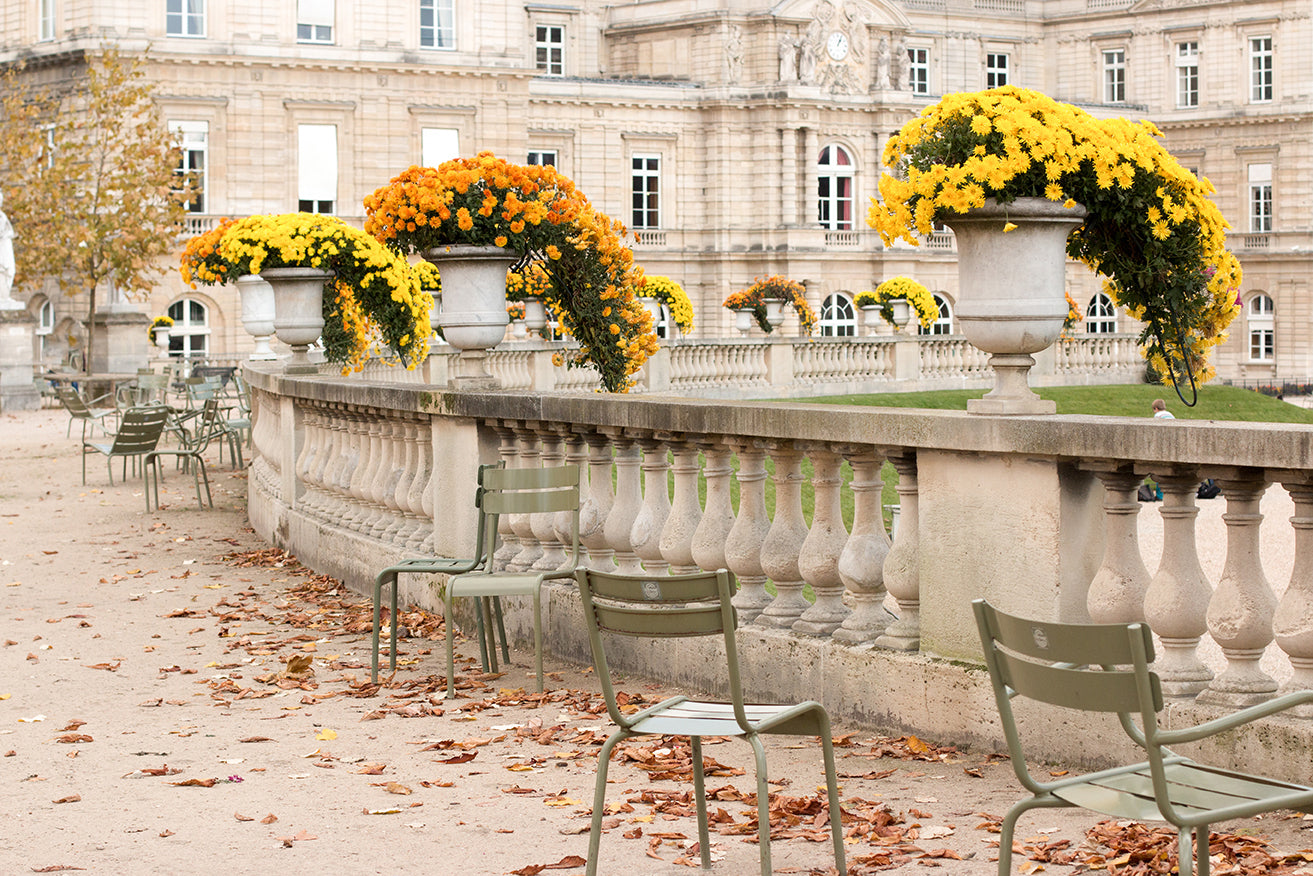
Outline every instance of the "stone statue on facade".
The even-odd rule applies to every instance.
[[[816,76],[818,55],[817,46],[810,38],[800,43],[799,73],[798,80],[804,84],[816,84]]]
[[[888,89],[890,84],[890,53],[888,37],[881,35],[876,52],[876,64],[874,88],[878,90]]]
[[[890,87],[894,90],[902,90],[909,87],[908,76],[910,65],[909,47],[905,37],[900,37],[899,41],[892,54],[890,61]]]
[[[786,35],[780,38],[778,46],[779,56],[779,82],[788,83],[796,82],[798,77],[798,47],[792,38]]]
[[[725,47],[726,77],[729,84],[737,84],[741,78],[743,63],[743,44],[741,27],[735,24],[730,26]]]
[[[0,310],[10,310],[23,309],[24,305],[11,297],[11,293],[16,274],[16,264],[14,250],[14,230],[11,222],[3,210],[3,193],[0,191]]]

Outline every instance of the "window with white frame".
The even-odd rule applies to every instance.
[[[1089,334],[1116,333],[1116,317],[1115,306],[1111,298],[1106,294],[1101,292],[1094,295],[1087,305],[1084,323],[1085,332]]]
[[[208,353],[208,340],[211,332],[208,320],[208,309],[202,302],[188,298],[184,298],[168,306],[167,315],[174,320],[170,330],[169,347],[169,355],[184,358],[204,358]]]
[[[454,49],[455,41],[454,14],[454,0],[419,0],[419,35],[421,48],[436,49]]]
[[[38,41],[50,41],[56,38],[56,0],[39,0],[38,9]]]
[[[37,318],[38,316],[37,325],[34,332],[39,335],[49,335],[53,333],[55,323],[53,303],[47,298],[43,300],[38,309]]]
[[[660,227],[660,188],[659,184],[661,159],[659,155],[635,155],[631,156],[632,178],[631,191],[632,195],[631,228],[638,229],[652,229]]]
[[[302,124],[298,126],[298,211],[310,213],[332,214],[336,211],[338,169],[337,158],[336,125]]]
[[[549,166],[556,167],[558,160],[557,150],[535,149],[530,149],[527,154],[526,163],[532,166]]]
[[[207,197],[206,193],[208,156],[208,123],[203,121],[171,121],[167,123],[181,149],[179,162],[175,169],[180,182],[190,178],[195,188],[195,194],[187,206],[188,212],[199,213],[207,212]]]
[[[986,88],[996,88],[1006,86],[1009,82],[1009,55],[1005,53],[987,53],[985,66],[986,80]]]
[[[1273,100],[1273,41],[1270,35],[1249,38],[1251,102],[1267,102]]]
[[[331,44],[333,40],[333,30],[335,14],[335,0],[297,0],[297,41],[303,43],[314,43]]]
[[[1199,106],[1199,51],[1197,41],[1176,43],[1175,65],[1176,71],[1176,106],[1183,108]]]
[[[205,37],[205,0],[166,0],[166,32],[167,36]]]
[[[846,294],[839,292],[826,297],[822,304],[819,324],[821,337],[847,337],[856,335],[856,323],[855,310],[852,299]]]
[[[460,157],[459,136],[459,130],[451,128],[438,128],[426,127],[421,129],[421,166],[436,168],[444,162]]]
[[[1125,49],[1118,49],[1103,50],[1103,99],[1105,103],[1123,103],[1126,99],[1126,64]]]
[[[936,292],[932,296],[938,312],[937,318],[927,327],[918,323],[918,334],[925,335],[947,335],[952,334],[953,326],[952,308],[947,299],[941,294]]]
[[[1259,293],[1249,300],[1246,313],[1249,336],[1249,357],[1251,361],[1270,361],[1274,359],[1275,340],[1274,321],[1274,305],[1270,296]]]
[[[909,48],[908,87],[911,93],[919,95],[926,95],[930,93],[930,73],[929,48]]]
[[[537,71],[552,76],[564,76],[564,27],[556,25],[535,25],[535,67]]]
[[[1249,217],[1249,231],[1255,233],[1263,233],[1272,231],[1273,215],[1272,166],[1268,163],[1257,163],[1248,165]]]
[[[817,163],[818,195],[817,220],[822,227],[831,230],[852,230],[854,202],[853,185],[854,168],[852,158],[842,146],[830,145],[822,149]]]

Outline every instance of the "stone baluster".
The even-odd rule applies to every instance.
[[[838,572],[845,587],[852,597],[852,611],[832,635],[835,640],[854,645],[872,642],[885,631],[894,618],[882,605],[886,596],[883,568],[891,544],[883,523],[882,500],[883,481],[880,474],[884,456],[868,447],[848,452],[847,457],[853,471],[851,486],[854,496],[854,515],[852,532],[843,547],[838,562]]]
[[[252,426],[252,443],[258,455],[275,471],[279,469],[276,446],[279,430],[277,425],[280,419],[277,405],[273,397],[263,391],[252,391],[252,405],[255,416]]]
[[[378,447],[378,433],[379,425],[377,420],[366,419],[361,414],[356,422],[357,427],[359,460],[352,472],[349,490],[349,502],[346,514],[342,518],[343,525],[350,529],[357,530],[361,527],[368,513],[368,486],[372,481],[374,470],[379,458]]]
[[[616,485],[615,496],[604,526],[606,541],[614,552],[617,571],[622,574],[642,575],[643,568],[631,542],[633,525],[642,508],[640,472],[640,450],[638,444],[620,429],[608,429],[615,447]]]
[[[1217,479],[1228,506],[1223,518],[1227,528],[1227,552],[1222,574],[1208,604],[1206,619],[1210,635],[1221,647],[1228,664],[1198,697],[1200,702],[1237,708],[1253,705],[1271,698],[1277,690],[1277,682],[1261,669],[1259,663],[1265,649],[1273,641],[1273,622],[1277,601],[1270,583],[1263,574],[1259,546],[1261,520],[1260,502],[1268,482],[1262,475],[1251,470],[1242,470],[1230,476]]]
[[[1289,481],[1282,483],[1294,502],[1295,512],[1290,522],[1294,530],[1294,558],[1289,585],[1279,601],[1274,617],[1274,636],[1278,645],[1288,656],[1293,672],[1281,688],[1281,693],[1313,689],[1313,483]],[[1293,712],[1301,717],[1313,717],[1313,704],[1297,706]]]
[[[1161,563],[1145,595],[1145,619],[1160,639],[1164,648],[1154,664],[1166,696],[1193,697],[1206,687],[1213,674],[1199,659],[1197,651],[1200,640],[1207,630],[1206,615],[1212,591],[1198,560],[1195,536],[1195,522],[1198,512],[1195,496],[1199,479],[1195,471],[1185,470],[1155,478],[1163,490],[1164,498],[1160,513],[1163,518],[1163,547]]]
[[[775,467],[775,515],[761,550],[762,569],[776,585],[776,595],[754,622],[759,625],[789,629],[810,605],[803,595],[804,582],[798,564],[799,551],[808,533],[801,507],[801,487],[803,479],[801,471],[802,453],[789,442],[774,445],[771,452]]]
[[[363,473],[367,459],[367,432],[362,419],[352,407],[344,405],[341,414],[343,419],[344,435],[347,442],[343,462],[338,474],[335,506],[329,509],[333,521],[346,527],[346,518],[358,507],[353,503],[352,487]]]
[[[415,474],[410,485],[407,501],[408,506],[415,517],[415,527],[409,531],[406,546],[408,550],[417,552],[422,549],[425,541],[432,533],[433,527],[431,511],[425,511],[425,503],[432,474],[432,454],[431,423],[425,419],[415,423],[412,440],[415,451]]]
[[[580,472],[579,485],[579,500],[581,509],[588,500],[589,490],[587,460],[588,462],[588,448],[583,435],[568,425],[562,424],[555,428],[565,445],[565,463],[577,466]],[[567,552],[572,545],[572,527],[575,513],[569,509],[556,513],[552,523],[558,540]]]
[[[1137,527],[1140,504],[1137,498],[1137,490],[1144,477],[1127,466],[1095,471],[1104,488],[1105,548],[1102,563],[1091,582],[1087,596],[1087,610],[1094,623],[1128,623],[1144,621],[1145,595],[1151,582],[1140,551]]]
[[[660,551],[664,558],[669,561],[671,574],[683,574],[696,572],[698,567],[693,554],[693,539],[703,516],[698,493],[698,478],[700,471],[698,446],[691,441],[685,440],[673,445],[673,462],[674,485],[670,508],[660,535]]]
[[[838,567],[839,559],[849,536],[843,520],[840,499],[842,484],[840,455],[828,447],[816,445],[807,449],[813,466],[814,502],[812,523],[799,550],[798,566],[801,577],[814,589],[815,601],[791,626],[795,633],[813,636],[828,636],[838,629],[852,611],[843,603],[844,586]]]
[[[764,587],[767,578],[762,566],[762,546],[771,527],[765,500],[765,483],[767,476],[764,447],[758,442],[752,441],[737,446],[740,465],[737,477],[740,486],[739,511],[725,545],[725,558],[727,566],[736,576],[740,589],[732,599],[741,625],[754,622],[772,599]]]
[[[391,481],[394,485],[390,504],[395,510],[394,519],[390,522],[382,536],[386,540],[406,546],[413,528],[417,525],[417,515],[408,502],[411,485],[418,473],[415,440],[416,425],[411,419],[401,419],[396,425],[397,448]]]
[[[317,453],[313,464],[306,477],[307,483],[313,486],[313,490],[308,493],[308,505],[312,514],[322,519],[327,517],[333,504],[337,487],[333,477],[336,467],[340,462],[341,449],[344,437],[343,425],[337,411],[330,407],[319,409],[318,416],[325,438],[322,451]]]
[[[920,648],[920,587],[918,493],[916,454],[914,450],[893,451],[888,457],[899,476],[897,490],[900,500],[899,525],[883,567],[884,583],[898,605],[897,619],[875,641],[876,646],[892,650],[913,651]]]
[[[376,440],[371,444],[371,453],[377,457],[372,461],[367,480],[363,488],[367,509],[361,524],[360,530],[363,535],[374,537],[375,532],[386,527],[386,519],[389,515],[385,502],[385,483],[391,468],[391,460],[393,447],[392,434],[392,421],[378,417],[378,412],[373,412],[375,416],[371,425],[375,427]]]
[[[401,467],[404,461],[403,445],[400,439],[403,433],[402,423],[394,419],[387,419],[382,424],[383,456],[376,480],[375,501],[379,507],[379,512],[374,519],[369,533],[371,537],[382,540],[389,530],[395,530],[400,521],[400,509],[395,500],[396,488],[401,475]]]
[[[669,514],[671,505],[669,492],[668,475],[670,468],[666,443],[652,434],[639,440],[642,453],[641,471],[643,476],[644,492],[642,505],[633,523],[630,534],[630,542],[635,553],[643,563],[644,573],[652,575],[668,575],[669,565],[662,553],[660,542],[662,530]]]
[[[435,487],[437,460],[433,444],[432,423],[426,423],[421,435],[421,445],[425,461],[426,475],[422,492],[422,511],[424,522],[419,534],[422,538],[420,548],[431,556],[436,549],[435,498]]]
[[[729,538],[736,521],[732,504],[730,477],[733,473],[730,450],[725,444],[717,442],[701,444],[706,459],[703,471],[706,484],[705,509],[693,534],[690,549],[692,559],[696,567],[708,571],[729,567],[726,554]]]
[[[588,431],[583,434],[588,447],[588,493],[586,498],[581,499],[580,518],[580,540],[587,551],[589,568],[598,571],[609,571],[615,568],[614,551],[606,537],[605,527],[614,502],[614,491],[612,479],[613,463],[610,440],[606,435],[595,431]]]
[[[302,414],[303,435],[304,437],[300,453],[294,463],[293,470],[296,478],[304,487],[303,493],[297,503],[302,509],[310,510],[315,485],[310,476],[316,456],[321,452],[323,439],[321,427],[321,418],[318,410],[314,407],[307,407]]]
[[[555,520],[555,512],[544,512],[530,515],[530,521],[534,534],[542,548],[542,556],[533,564],[532,569],[540,571],[555,571],[567,563],[566,547],[556,533]],[[558,467],[564,464],[565,456],[563,436],[551,429],[538,424],[534,424],[537,428],[541,450],[541,464],[543,468]]]
[[[498,538],[500,543],[494,557],[494,566],[499,569],[505,568],[519,552],[521,548],[519,537],[512,526],[510,515],[500,515],[498,522]],[[515,468],[519,463],[519,447],[513,425],[507,422],[491,423],[494,432],[499,436],[498,455],[505,468]]]
[[[520,549],[508,563],[506,569],[513,572],[527,571],[542,557],[543,549],[534,531],[532,515],[524,514],[511,515],[511,526],[518,538]],[[541,450],[536,432],[526,424],[518,423],[514,426],[519,445],[518,468],[531,469],[539,468],[541,464]]]

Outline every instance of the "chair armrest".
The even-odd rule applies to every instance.
[[[1154,734],[1154,741],[1161,745],[1170,745],[1200,740],[1254,721],[1261,718],[1276,714],[1305,703],[1313,703],[1313,690],[1304,690],[1291,693],[1247,708],[1223,717],[1194,726],[1176,730],[1160,731]]]

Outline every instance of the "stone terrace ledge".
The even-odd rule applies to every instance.
[[[968,603],[979,595],[1019,615],[1074,622],[1147,620],[1159,637],[1157,668],[1170,698],[1165,723],[1188,725],[1276,695],[1279,684],[1258,665],[1265,650],[1282,660],[1282,689],[1313,687],[1313,431],[1302,426],[1070,416],[993,417],[954,412],[675,398],[518,392],[470,393],[325,375],[293,378],[248,363],[255,420],[249,486],[249,517],[260,536],[293,552],[307,565],[368,593],[375,571],[407,555],[467,556],[473,547],[475,467],[483,461],[528,467],[574,461],[586,472],[580,530],[590,566],[656,575],[725,566],[738,575],[741,661],[750,695],[765,699],[816,698],[842,719],[904,729],[959,743],[998,748],[1002,741]],[[1261,772],[1279,762],[1295,781],[1313,781],[1313,714],[1272,720],[1213,742],[1199,753],[1212,761]],[[503,519],[498,560],[512,568],[554,568],[564,560],[560,522],[548,514]],[[624,669],[713,690],[714,647],[695,640],[626,651]],[[1263,577],[1259,501],[1267,488],[1287,490],[1295,505],[1293,576],[1275,587]],[[1207,580],[1195,548],[1195,487],[1204,476],[1218,479],[1226,502],[1227,554],[1220,580]],[[588,648],[574,586],[556,584],[545,601],[546,647],[563,658],[586,663]],[[1048,743],[1047,757],[1094,766],[1128,755],[1112,720],[1106,749],[1075,748],[1062,731],[1064,714],[1036,708],[1025,717]],[[1146,570],[1138,541],[1136,487],[1151,472],[1163,487],[1163,559],[1157,571]],[[880,468],[887,460],[897,470],[902,518],[892,544],[880,520]],[[440,606],[430,582],[408,578],[402,597],[432,609]],[[800,510],[804,458],[811,461],[815,509],[810,525]],[[849,532],[838,509],[843,491],[853,495],[855,514]],[[527,610],[510,615],[511,635],[528,636]],[[775,518],[765,512],[766,477],[776,482]],[[1210,669],[1200,657],[1201,642],[1223,655]],[[739,508],[731,506],[731,478],[739,484]],[[801,598],[805,583],[816,593],[814,605]],[[853,468],[851,482],[839,476],[843,460]]]

